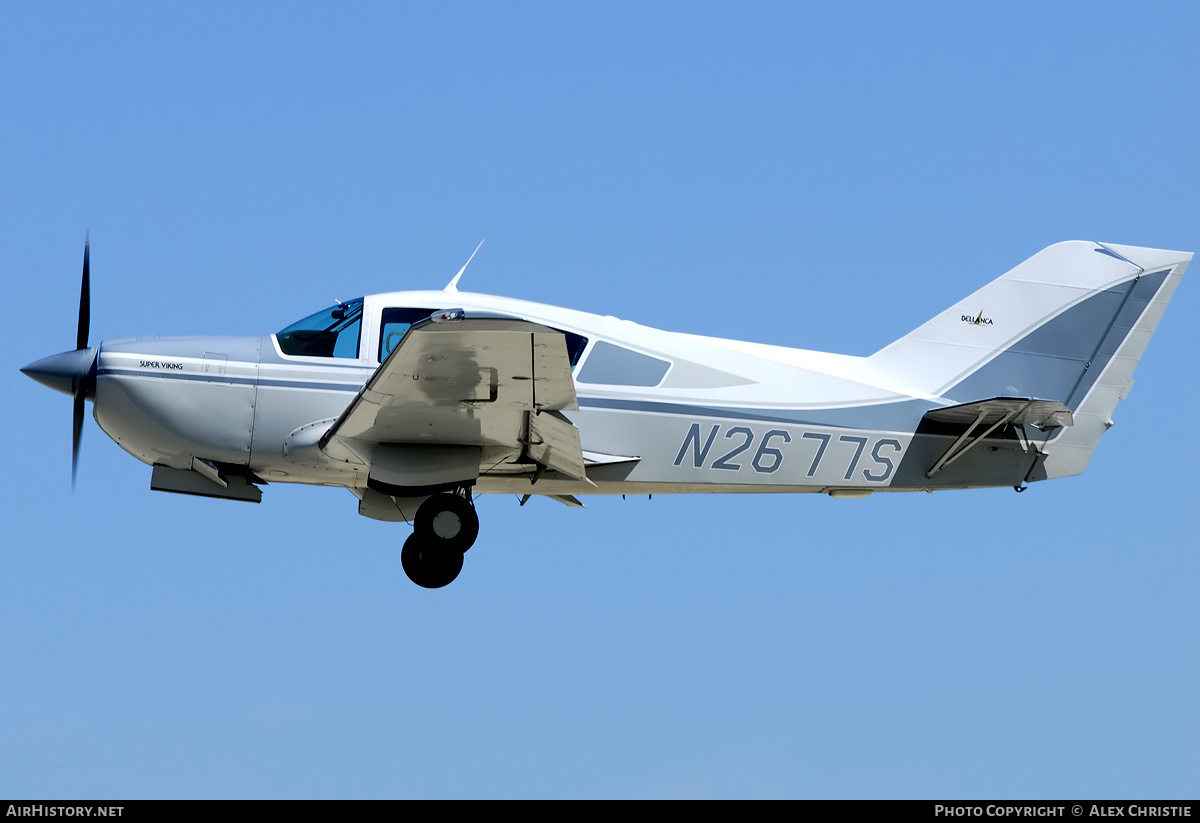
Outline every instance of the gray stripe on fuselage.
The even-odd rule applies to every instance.
[[[913,432],[924,414],[932,408],[940,408],[939,404],[925,400],[911,400],[880,404],[822,409],[768,409],[725,407],[711,407],[652,401],[586,397],[579,396],[579,406],[681,416],[749,420],[811,425],[823,427],[882,431]]]
[[[296,380],[264,379],[249,377],[236,377],[227,375],[175,373],[133,369],[106,368],[97,370],[99,376],[130,376],[168,380],[195,381],[236,385],[256,385],[260,387],[267,387],[297,389],[312,389],[345,392],[358,392],[364,384],[310,382]]]

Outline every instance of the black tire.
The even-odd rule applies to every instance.
[[[443,587],[454,581],[463,567],[463,556],[461,552],[443,547],[425,545],[415,533],[407,538],[403,547],[401,557],[403,569],[412,582],[424,588],[434,589]]]
[[[478,516],[472,503],[463,497],[453,494],[444,493],[431,496],[418,508],[414,521],[414,534],[427,544],[453,550],[461,554],[469,550],[478,537],[479,525]]]

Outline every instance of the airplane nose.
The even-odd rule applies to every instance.
[[[97,347],[90,347],[65,352],[41,359],[22,368],[21,372],[47,387],[75,397],[81,386],[84,390],[83,397],[94,397],[95,389],[95,378],[94,367],[98,352]]]

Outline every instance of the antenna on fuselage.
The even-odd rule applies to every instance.
[[[447,285],[444,289],[445,292],[456,293],[458,290],[457,285],[459,280],[465,272],[467,267],[473,259],[475,255],[482,246],[485,240],[481,240],[480,243],[464,265]]]

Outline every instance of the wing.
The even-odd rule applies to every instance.
[[[460,465],[464,454],[477,454],[483,467],[525,463],[523,471],[551,469],[577,480],[586,480],[578,430],[559,411],[578,409],[564,333],[539,324],[516,319],[465,316],[461,310],[437,312],[432,319],[413,325],[400,343],[321,440],[321,449],[332,458],[372,464],[372,476],[377,472],[374,464],[407,465],[420,461],[438,464],[440,451],[456,456],[446,462]],[[393,459],[374,461],[380,446],[388,446]]]

